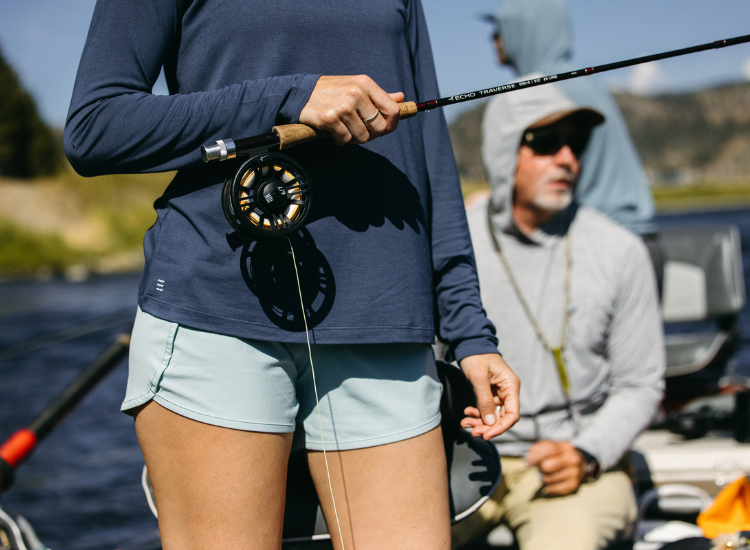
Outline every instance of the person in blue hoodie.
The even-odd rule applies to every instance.
[[[153,487],[164,550],[209,548],[277,550],[281,545],[287,462],[293,440],[306,451],[335,549],[450,548],[448,483],[439,412],[441,390],[431,346],[436,336],[449,343],[449,360],[457,360],[477,391],[483,422],[474,432],[490,439],[518,420],[518,380],[498,353],[494,329],[482,309],[471,242],[445,121],[440,111],[398,122],[399,102],[438,96],[428,33],[419,0],[336,2],[201,0],[98,0],[79,68],[65,130],[64,149],[74,168],[83,175],[177,171],[173,180],[155,204],[157,219],[144,238],[145,262],[130,353],[128,382],[122,409],[135,417],[135,427]],[[333,138],[295,147],[286,153],[305,169],[315,188],[315,200],[306,225],[287,239],[251,240],[234,231],[221,211],[222,184],[240,168],[241,159],[209,166],[201,162],[200,147],[220,140],[268,133],[273,126],[299,122],[329,132]],[[163,68],[170,95],[154,96],[152,88]]]
[[[576,199],[580,204],[593,208],[641,237],[649,250],[660,290],[663,282],[664,255],[659,244],[657,229],[654,219],[655,209],[647,177],[620,111],[610,94],[593,78],[579,78],[559,82],[564,93],[576,104],[592,106],[605,116],[606,122],[593,130],[587,149],[581,159],[582,171],[575,194]],[[495,14],[487,17],[494,25],[494,40],[500,62],[513,68],[521,78],[531,73],[554,74],[579,69],[571,63],[572,51],[571,28],[567,6],[563,0],[503,0]]]

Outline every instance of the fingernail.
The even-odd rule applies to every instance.
[[[496,418],[494,414],[489,414],[484,417],[484,421],[486,425],[492,425],[496,422]]]

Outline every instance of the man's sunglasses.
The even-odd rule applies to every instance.
[[[550,127],[537,128],[539,129],[527,130],[524,134],[521,144],[529,147],[536,153],[540,155],[554,155],[567,144],[578,159],[585,149],[591,134],[590,129],[575,129],[565,130],[560,128]]]

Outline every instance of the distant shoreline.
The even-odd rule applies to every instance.
[[[658,215],[681,214],[695,212],[734,210],[750,208],[750,182],[744,182],[728,183],[707,183],[675,187],[658,187],[653,189],[653,193],[656,209]],[[465,202],[467,206],[489,193],[489,184],[484,181],[462,181],[462,188]]]
[[[746,182],[735,182],[737,183],[714,184],[707,183],[681,187],[660,187],[653,190],[654,197],[658,213],[663,214],[682,212],[737,209],[750,207],[750,185]]]
[[[731,204],[725,203],[695,203],[685,204],[681,203],[677,204],[662,205],[656,204],[656,214],[660,216],[669,215],[676,215],[693,213],[716,212],[726,211],[745,210],[750,208],[750,200],[743,202],[735,202]]]
[[[143,264],[142,240],[144,234],[156,217],[152,204],[162,193],[174,174],[120,175],[84,179],[68,169],[53,177],[33,180],[17,180],[0,177],[0,279],[34,278],[61,275],[72,280],[83,279],[89,274],[119,273],[139,270]],[[658,187],[653,190],[659,216],[750,208],[750,181],[727,183],[707,183],[676,187]],[[490,192],[486,181],[463,181],[461,189],[467,202],[478,200]]]

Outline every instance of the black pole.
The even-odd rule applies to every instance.
[[[0,446],[0,490],[7,489],[12,484],[14,471],[33,451],[39,442],[51,432],[63,419],[124,357],[128,351],[130,340],[129,334],[123,334],[64,390],[36,419],[29,427],[17,431]]]
[[[423,112],[433,109],[501,94],[508,92],[571,79],[679,56],[750,42],[750,34],[734,38],[719,40],[709,43],[602,65],[527,80],[453,96],[416,103],[416,112]],[[282,141],[279,135],[275,132],[236,140],[228,139],[218,141],[209,146],[201,146],[201,154],[204,162],[221,161],[233,158],[237,155],[246,154],[252,149],[278,146]],[[312,128],[307,128],[310,134],[307,138],[296,142],[291,142],[286,147],[321,137],[322,133],[315,132]],[[405,116],[413,116],[413,111]]]
[[[591,67],[523,81],[516,82],[505,85],[429,101],[417,103],[417,110],[421,112],[436,108],[500,94],[520,89],[528,88],[546,84],[605,72],[669,58],[750,42],[750,34],[739,37],[716,41],[696,46],[635,58],[628,60]]]

